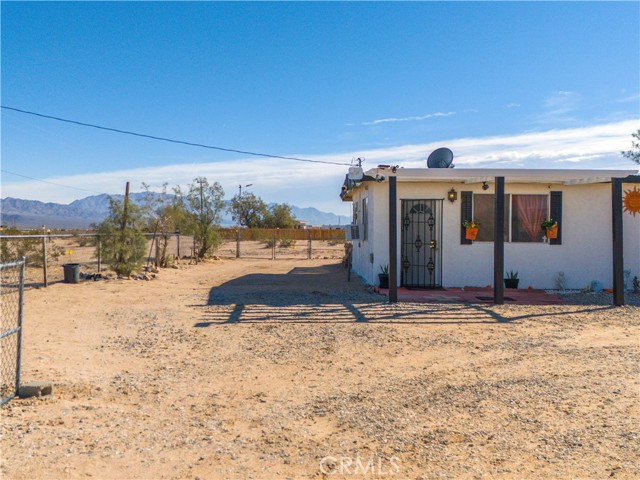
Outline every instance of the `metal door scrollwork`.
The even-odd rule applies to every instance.
[[[442,232],[441,220],[442,216],[442,200],[402,200],[402,214],[403,224],[401,245],[402,271],[402,285],[407,287],[422,288],[441,288],[441,278],[442,274],[441,265],[442,254],[440,249]]]

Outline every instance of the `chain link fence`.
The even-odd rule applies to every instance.
[[[64,264],[79,265],[80,273],[88,278],[110,268],[105,262],[105,247],[96,233],[67,233],[35,234],[31,232],[27,234],[0,235],[0,262],[11,262],[18,258],[25,257],[25,286],[38,287],[64,281]],[[304,229],[271,229],[223,228],[219,230],[221,243],[214,255],[225,258],[306,259],[343,259],[345,255],[345,229],[314,228]],[[143,265],[169,266],[177,259],[196,261],[194,254],[197,247],[194,237],[177,233],[163,234],[145,233],[147,240]]]
[[[63,275],[63,264],[72,263],[82,264],[83,272],[96,273],[101,270],[101,262],[95,246],[100,242],[95,234],[77,233],[55,234],[35,234],[30,232],[26,234],[13,234],[0,236],[0,261],[4,263],[14,261],[19,258],[25,257],[25,284],[29,287],[47,286],[50,282],[62,281]]]
[[[64,264],[79,264],[83,275],[90,275],[100,273],[109,268],[104,259],[104,248],[99,235],[92,233],[57,233],[55,234],[13,234],[0,236],[0,263],[12,262],[21,257],[25,257],[25,283],[27,287],[38,287],[63,281],[64,275]],[[193,237],[173,233],[165,235],[146,233],[144,264],[158,265],[159,261],[168,257],[172,259],[193,256]]]
[[[0,264],[0,309],[1,313],[0,324],[0,405],[4,404],[17,395],[20,384],[20,368],[22,325],[22,308],[24,284],[24,276],[25,258],[15,262]]]

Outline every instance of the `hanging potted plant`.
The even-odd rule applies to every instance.
[[[546,231],[546,235],[548,239],[556,239],[558,235],[558,222],[552,219],[549,219],[544,221],[541,225],[542,229]]]
[[[507,276],[504,280],[505,286],[505,288],[516,289],[518,288],[519,283],[518,272],[516,271],[508,271]]]
[[[477,220],[466,220],[462,223],[465,228],[465,239],[475,241],[477,236],[479,223]]]
[[[380,267],[381,273],[378,274],[379,280],[379,287],[382,288],[388,289],[389,287],[389,274],[388,265],[380,265]]]

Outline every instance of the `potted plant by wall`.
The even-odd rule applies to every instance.
[[[516,289],[518,288],[519,283],[518,272],[516,271],[508,271],[507,275],[505,279],[504,278],[505,288]]]
[[[389,276],[388,265],[380,265],[380,267],[381,273],[378,274],[379,280],[379,287],[382,288],[388,289],[389,287]]]
[[[552,219],[546,219],[541,225],[542,229],[546,231],[546,235],[548,239],[556,239],[558,234],[558,222]]]
[[[478,232],[478,228],[480,224],[477,220],[466,220],[462,223],[466,230],[465,233],[465,240],[475,240],[477,236]]]

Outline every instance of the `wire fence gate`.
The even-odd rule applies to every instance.
[[[0,307],[1,311],[0,326],[0,406],[17,396],[20,384],[22,325],[25,259],[23,257],[20,261],[0,264]]]

